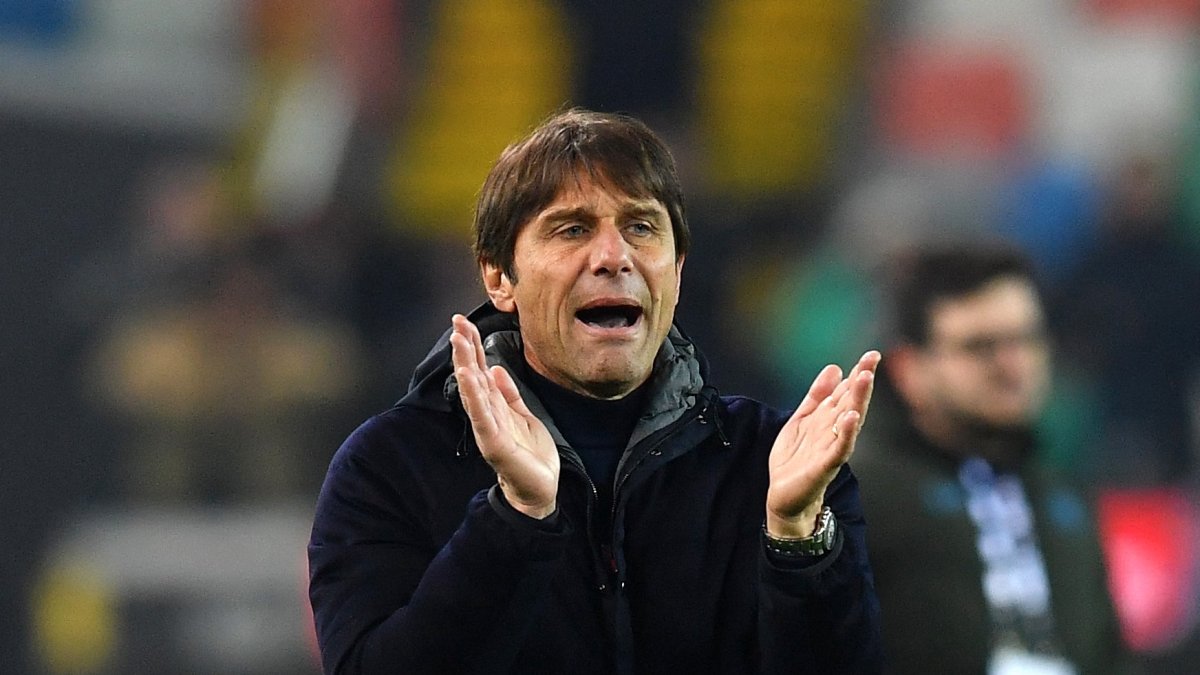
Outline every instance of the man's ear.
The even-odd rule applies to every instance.
[[[517,309],[513,289],[513,283],[501,268],[491,263],[484,262],[480,265],[483,282],[489,297],[494,306],[502,312],[515,313]]]
[[[679,299],[681,290],[682,270],[686,255],[678,255],[675,265],[676,267],[676,305]]]

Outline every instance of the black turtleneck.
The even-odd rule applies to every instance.
[[[644,384],[623,398],[612,400],[595,399],[568,390],[549,380],[527,367],[527,383],[543,405],[566,441],[580,457],[588,475],[596,487],[602,502],[607,504],[611,499],[616,469],[638,419],[643,411],[647,386]]]

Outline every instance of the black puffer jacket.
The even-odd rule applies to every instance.
[[[746,398],[720,397],[705,381],[705,366],[691,343],[674,329],[658,355],[649,402],[617,470],[613,513],[597,517],[595,491],[581,464],[528,389],[521,389],[528,406],[543,419],[558,442],[563,457],[557,514],[542,522],[525,517],[504,502],[492,471],[479,454],[453,384],[447,333],[415,372],[407,395],[392,409],[367,421],[349,437],[334,457],[318,502],[309,549],[310,592],[325,669],[327,673],[876,673],[881,667],[878,605],[866,556],[864,526],[855,478],[844,468],[826,494],[842,532],[830,554],[806,564],[770,557],[761,540],[770,446],[788,415]],[[469,317],[481,329],[490,361],[520,373],[520,342],[514,319],[485,304]]]

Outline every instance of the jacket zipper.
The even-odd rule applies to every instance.
[[[577,454],[568,446],[558,446],[560,455],[566,458],[571,466],[584,478],[591,492],[590,496],[587,501],[585,514],[587,539],[593,550],[593,562],[597,561],[597,557],[602,558],[595,571],[597,579],[597,590],[603,592],[607,590],[608,578],[604,562],[610,570],[615,572],[615,560],[605,546],[599,542],[595,532],[594,519],[594,508],[598,501],[598,490],[594,482],[588,474]]]
[[[705,416],[712,407],[712,401],[707,401],[694,416],[686,416],[648,438],[640,444],[646,448],[639,453],[631,466],[619,476],[614,488],[610,517],[610,566],[615,579],[620,584],[619,568],[615,554],[617,548],[615,539],[616,521],[620,492],[627,480],[648,457],[653,455],[664,443],[690,423],[698,419],[701,424],[707,424]],[[716,427],[724,445],[728,447],[730,443],[724,434],[718,421]]]
[[[690,423],[697,420],[702,424],[709,423],[705,417],[713,407],[712,400],[697,408],[699,412],[681,418],[666,428],[661,429],[639,443],[641,448],[631,466],[618,477],[613,491],[609,522],[608,543],[600,543],[596,535],[593,515],[595,505],[599,500],[598,490],[579,457],[570,446],[558,446],[560,454],[585,480],[591,492],[585,514],[588,541],[597,555],[594,559],[597,563],[597,590],[603,592],[607,590],[610,579],[621,585],[620,571],[616,555],[615,529],[619,494],[626,481],[647,458],[655,453],[664,443]],[[716,430],[724,446],[728,447],[730,443],[718,420],[714,419]]]

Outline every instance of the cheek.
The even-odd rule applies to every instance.
[[[927,394],[932,397],[937,397],[949,403],[958,402],[962,404],[979,400],[982,396],[986,396],[987,386],[981,382],[979,378],[964,371],[956,372],[952,366],[941,365],[935,370],[930,371],[927,377]]]
[[[672,257],[659,262],[651,268],[651,279],[655,280],[654,293],[662,299],[670,302],[664,303],[673,306],[677,301],[680,293],[681,281],[680,267]]]
[[[1050,371],[1052,364],[1048,352],[1042,351],[1032,355],[1030,359],[1030,369],[1032,376],[1039,380],[1048,380],[1050,375]]]
[[[541,280],[531,279],[517,301],[521,317],[522,331],[529,331],[546,339],[556,339],[551,336],[561,336],[571,330],[575,320],[573,314],[566,311],[565,291],[559,287]],[[522,283],[526,283],[526,279],[522,278]]]

